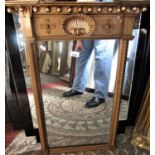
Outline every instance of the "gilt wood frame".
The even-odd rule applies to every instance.
[[[139,114],[137,119],[136,124],[133,131],[131,142],[132,144],[141,148],[148,150],[150,150],[150,137],[151,136],[147,135],[150,129],[150,78],[147,82],[147,85],[145,89],[144,95],[142,101],[142,105],[140,109]]]
[[[72,152],[84,150],[89,150],[104,149],[112,147],[112,149],[115,145],[116,130],[117,130],[121,96],[125,65],[126,55],[127,55],[128,41],[133,38],[132,33],[134,26],[142,11],[146,11],[147,7],[149,7],[149,1],[121,1],[109,3],[100,3],[94,2],[90,3],[78,2],[79,3],[71,2],[61,2],[27,1],[6,1],[6,5],[8,13],[19,13],[20,21],[24,38],[26,51],[27,51],[30,73],[32,80],[32,85],[34,96],[37,115],[39,131],[42,154],[54,153],[67,152]],[[43,107],[42,95],[38,64],[37,57],[37,53],[35,50],[35,41],[40,40],[47,40],[50,39],[61,39],[65,40],[72,39],[118,39],[120,40],[118,60],[114,94],[112,112],[110,132],[109,139],[109,143],[105,144],[67,147],[51,148],[48,147],[46,131],[45,118]],[[76,24],[70,24],[74,18],[85,21],[90,25],[89,29],[83,26],[81,30]],[[67,29],[70,25],[73,30]]]

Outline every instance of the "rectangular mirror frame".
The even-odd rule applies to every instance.
[[[133,40],[132,31],[135,25],[139,22],[140,18],[140,14],[144,11],[146,11],[149,6],[149,1],[121,1],[106,3],[99,3],[95,2],[91,3],[73,2],[56,2],[30,1],[29,3],[26,1],[6,1],[6,8],[9,13],[18,13],[24,38],[25,46],[28,57],[29,65],[29,70],[32,80],[32,85],[35,102],[38,124],[41,147],[42,154],[55,153],[70,152],[103,149],[110,148],[114,148],[119,116],[121,96],[124,73],[128,44],[129,40]],[[107,144],[101,144],[82,146],[73,146],[53,148],[48,148],[45,120],[45,116],[43,108],[42,94],[40,77],[39,72],[35,42],[39,40],[57,40],[60,39],[64,40],[75,39],[73,40],[82,39],[120,39],[119,48],[118,61],[116,77],[114,94],[112,111],[109,141]],[[73,18],[77,18],[80,16],[84,21],[87,19],[89,20],[87,21],[91,28],[89,31],[83,26],[82,29],[77,29],[75,24],[73,27],[73,31],[68,30],[68,26]]]

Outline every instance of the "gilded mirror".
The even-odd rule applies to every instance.
[[[134,5],[130,2],[124,1],[120,2],[100,3],[91,2],[87,3],[81,2],[77,3],[69,2],[32,2],[28,4],[24,2],[15,1],[6,3],[8,12],[13,13],[18,13],[21,25],[24,40],[26,55],[28,62],[28,73],[31,78],[32,89],[29,89],[33,94],[36,112],[36,125],[39,129],[40,140],[43,153],[52,152],[68,152],[82,150],[94,150],[100,148],[104,149],[105,148],[114,146],[119,116],[121,97],[125,65],[129,40],[133,39],[132,31],[134,27],[136,18],[138,18],[142,11],[146,11],[146,7],[149,2],[143,1],[140,3],[135,1]],[[62,97],[63,92],[67,89],[68,85],[64,84],[66,81],[67,75],[70,71],[72,62],[71,58],[67,52],[75,49],[73,44],[75,40],[104,40],[102,39],[110,41],[117,38],[119,40],[118,49],[118,56],[116,56],[117,63],[116,64],[117,68],[113,87],[114,87],[113,96],[106,99],[106,104],[102,104],[94,108],[85,109],[84,105],[90,94],[86,92],[81,97],[69,99],[63,98]],[[90,137],[82,137],[79,142],[74,136],[74,141],[68,140],[66,136],[70,136],[75,130],[76,128],[76,136],[86,135],[90,135]],[[95,132],[100,128],[102,131],[102,135],[98,134],[99,138],[94,140],[91,136],[97,137]],[[49,73],[58,77],[44,76]],[[52,131],[48,124],[53,124]],[[109,47],[114,50],[114,46],[110,45]],[[59,130],[65,128],[64,133]],[[114,52],[112,52],[112,58],[115,56]],[[55,134],[61,134],[60,138]],[[109,111],[105,110],[110,106]],[[97,59],[91,63],[96,63]],[[53,116],[48,116],[50,112]],[[59,80],[65,80],[61,83]],[[66,50],[65,53],[61,51]],[[62,117],[57,118],[61,115]]]

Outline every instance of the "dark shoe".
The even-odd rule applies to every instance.
[[[90,108],[96,107],[100,105],[100,104],[105,102],[105,99],[103,98],[92,97],[94,98],[90,99],[87,103],[86,101],[85,107]]]
[[[80,95],[84,94],[75,90],[72,89],[62,94],[63,97],[70,97],[78,95]]]

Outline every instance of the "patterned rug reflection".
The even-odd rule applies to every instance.
[[[150,152],[139,148],[135,146],[130,143],[132,131],[132,129],[130,128],[126,130],[125,134],[121,134],[117,136],[116,143],[116,149],[97,150],[95,151],[83,151],[77,152],[63,153],[55,154],[57,153],[48,154],[51,155],[150,155]],[[35,137],[26,137],[24,131],[20,133],[6,150],[6,155],[41,155],[43,154],[39,151],[41,148],[40,143],[37,143]]]
[[[89,93],[86,93],[80,96],[77,96],[69,98],[64,98],[63,99],[62,94],[66,89],[64,86],[65,90],[59,89],[49,89],[43,90],[43,99],[46,122],[48,142],[50,146],[66,146],[77,145],[90,144],[107,143],[108,141],[110,126],[112,106],[112,98],[108,98],[106,99],[106,103],[102,104],[98,107],[89,109],[84,107],[85,103],[88,99],[92,97],[93,94]],[[34,123],[37,127],[36,121],[36,118],[34,104],[33,105],[31,101],[32,107],[32,111],[34,122]],[[29,96],[31,100],[32,102],[32,96]]]
[[[84,95],[70,98],[62,98],[62,93],[69,88],[63,87],[56,88],[43,90],[44,111],[45,111],[47,131],[48,142],[51,147],[62,146],[82,145],[87,144],[92,144],[108,142],[109,131],[110,127],[111,116],[112,104],[112,98],[107,98],[106,103],[99,106],[98,108],[88,109],[84,107],[85,103],[88,99],[92,97],[92,94],[86,92]],[[126,130],[126,133],[118,135],[116,141],[117,150],[106,149],[108,150],[83,151],[75,153],[71,153],[51,154],[52,155],[149,155],[149,151],[142,150],[130,144],[132,129]],[[39,142],[38,144],[35,137],[26,137],[24,131],[19,134],[6,150],[6,155],[15,155],[19,154],[26,155],[41,155],[40,151],[41,147]],[[128,102],[122,99],[121,106],[121,111],[119,119],[126,119],[126,116],[128,108]],[[37,122],[34,103],[33,96],[32,94],[29,94],[29,98],[31,105],[32,109],[32,115],[34,124],[37,128]]]

